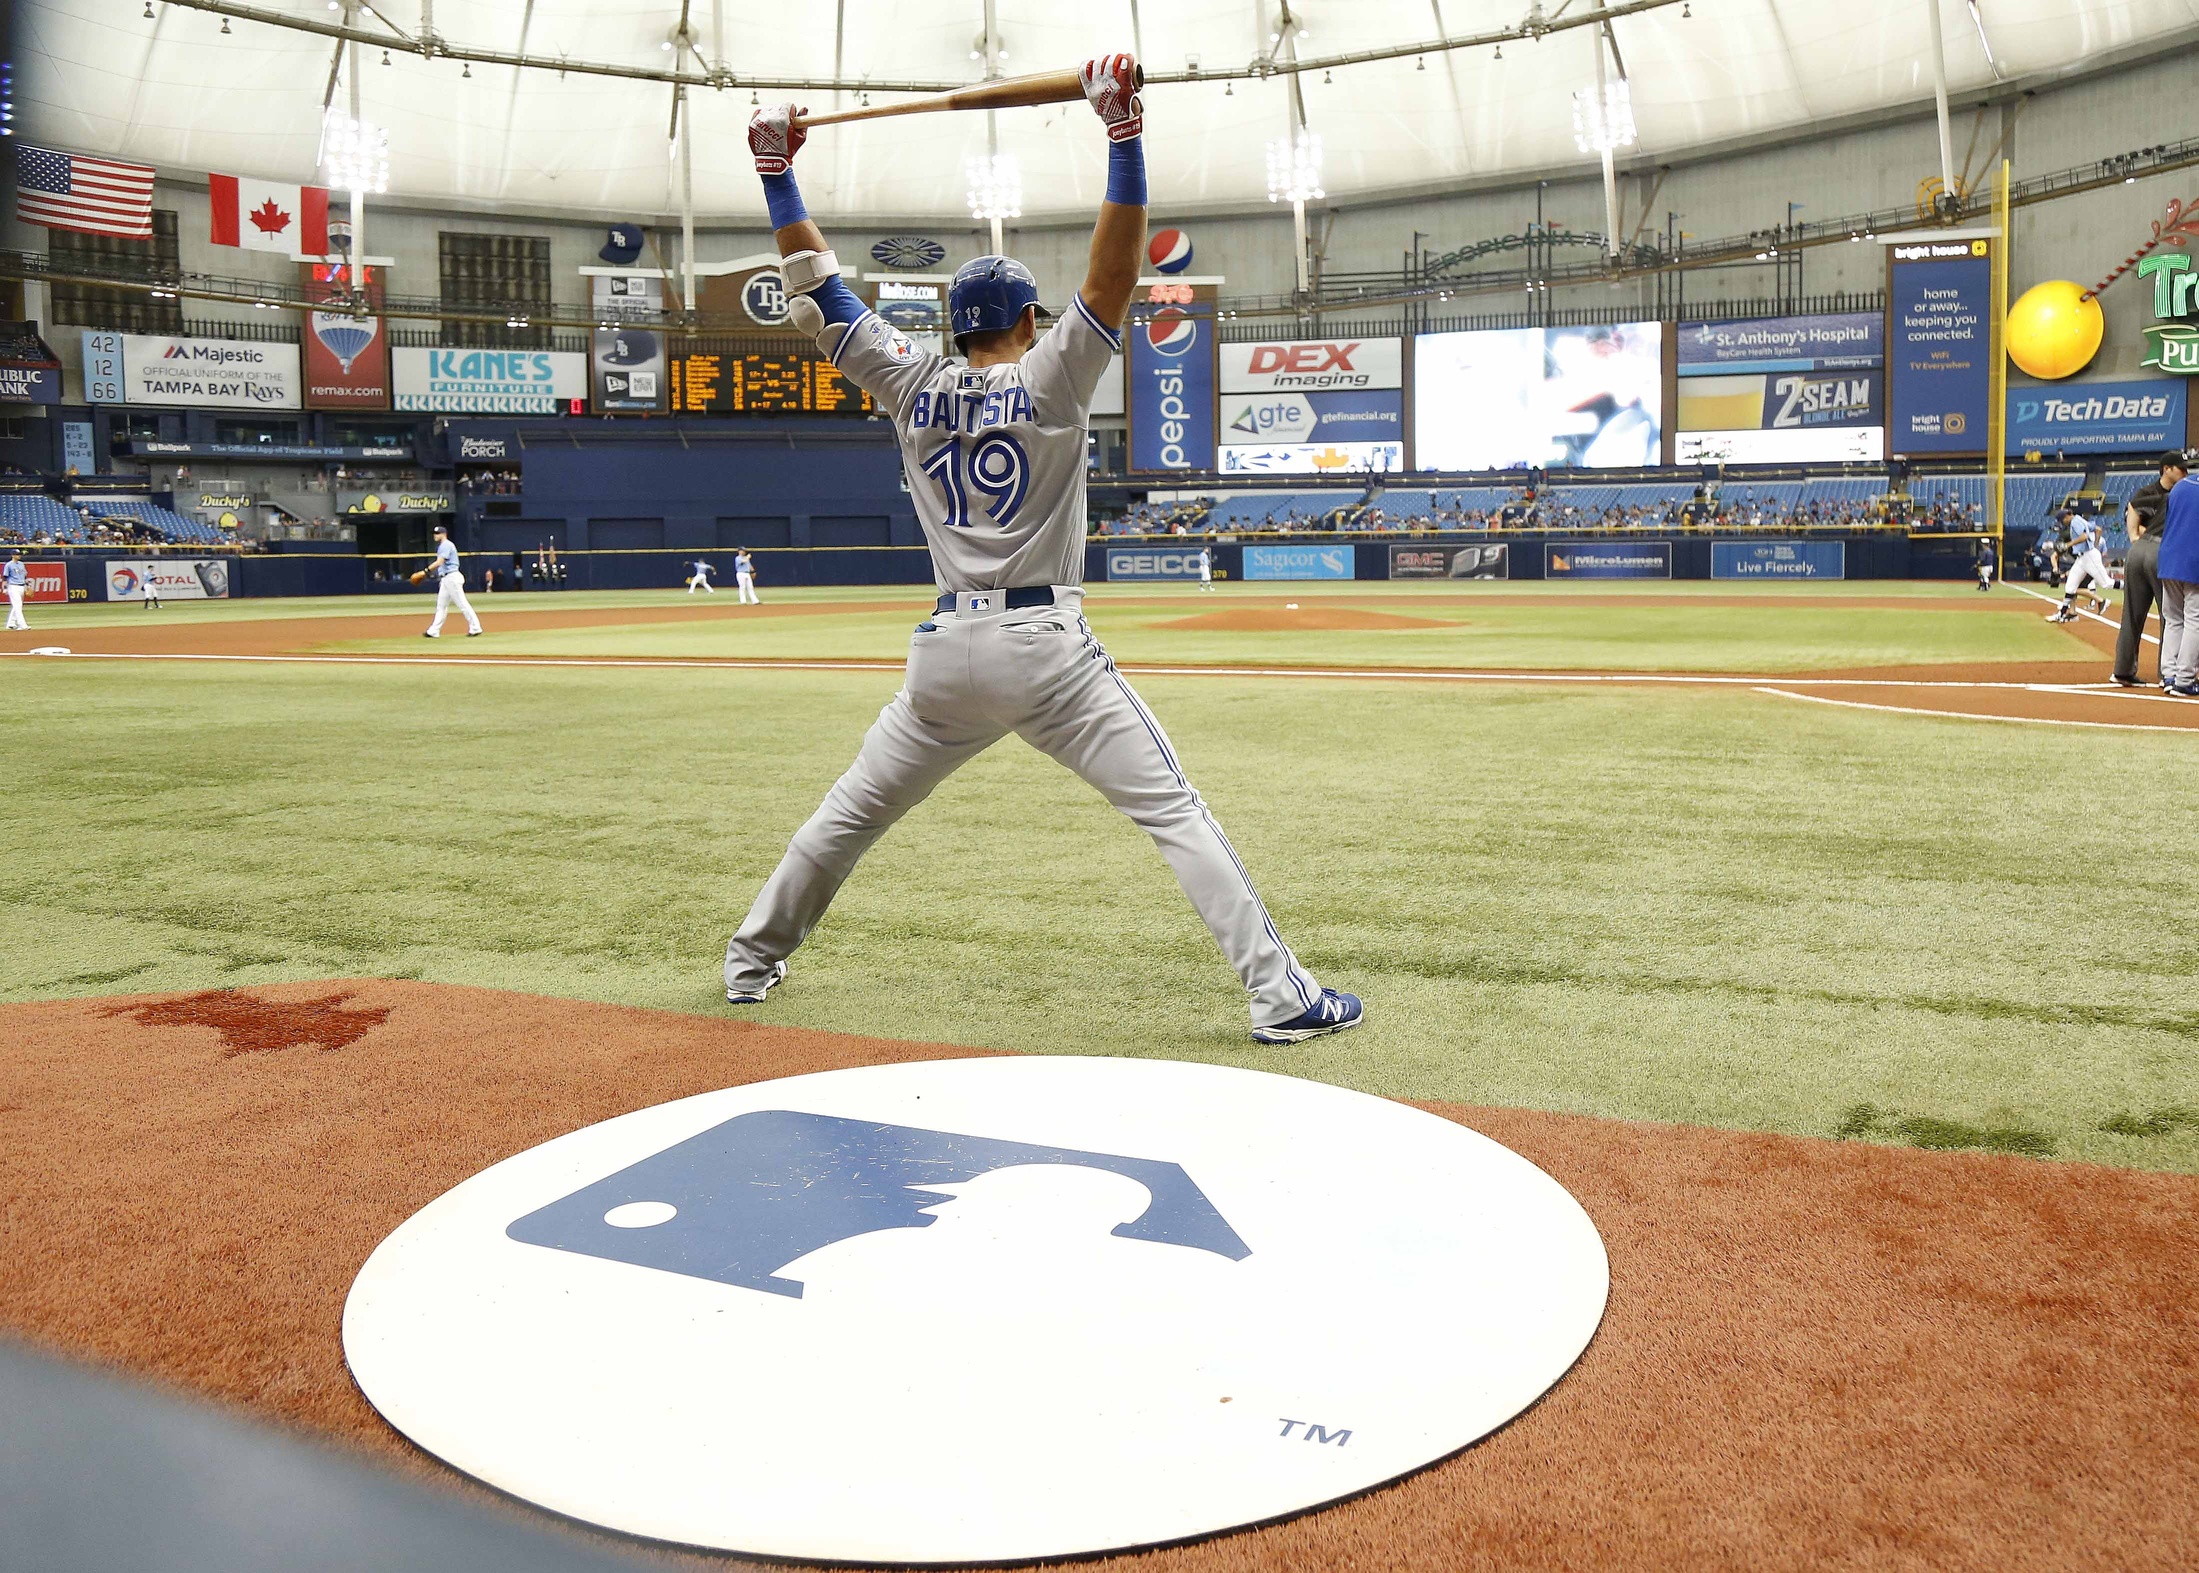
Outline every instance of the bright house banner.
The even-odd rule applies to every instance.
[[[1957,239],[1891,245],[1890,338],[1887,358],[1890,456],[1985,450],[1990,396],[1991,251],[1985,239]]]
[[[83,337],[86,391],[91,402],[235,408],[300,409],[302,382],[299,347],[293,344],[87,332]]]
[[[1884,318],[1874,312],[1682,323],[1677,336],[1678,374],[1682,377],[1720,373],[1825,371],[1877,367],[1884,361]]]
[[[399,346],[392,350],[392,369],[397,411],[442,411],[499,414],[564,414],[573,399],[586,399],[589,389],[589,356],[579,352],[424,348]]]
[[[1210,470],[1215,466],[1215,325],[1211,301],[1162,305],[1143,322],[1132,321],[1126,332],[1127,405],[1131,442],[1130,467],[1133,471]]]
[[[2008,388],[2006,450],[2010,455],[2124,451],[2152,452],[2183,445],[2186,429],[2187,380],[2180,377]]]

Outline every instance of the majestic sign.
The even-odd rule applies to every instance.
[[[86,393],[91,402],[249,409],[296,409],[300,407],[300,350],[295,344],[118,334],[88,331],[83,335]]]
[[[500,414],[563,414],[570,401],[588,395],[588,356],[577,352],[399,347],[392,351],[395,406],[399,411],[443,411]]]
[[[957,1565],[1069,1557],[1180,1540],[1279,1517],[1375,1487],[1458,1450],[1519,1414],[1571,1367],[1598,1325],[1608,1292],[1608,1263],[1594,1224],[1557,1182],[1506,1148],[1431,1113],[1319,1083],[1206,1064],[1022,1055],[875,1066],[729,1088],[623,1115],[505,1159],[428,1204],[377,1246],[355,1279],[343,1315],[344,1356],[362,1391],[390,1423],[426,1450],[505,1492],[578,1520],[662,1541],[806,1561]]]
[[[2183,444],[2186,432],[2187,383],[2182,377],[2143,380],[2012,387],[2007,392],[2007,452],[2012,455],[2126,451],[2149,454]]]
[[[1981,451],[1986,447],[1990,380],[1991,242],[1984,238],[1901,243],[1889,247],[1891,337],[1888,349],[1889,402],[1888,447],[1890,456]]]

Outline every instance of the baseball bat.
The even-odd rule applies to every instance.
[[[980,83],[973,86],[896,103],[798,117],[797,124],[804,128],[884,117],[947,111],[1015,108],[1074,101],[1084,97],[1077,67]],[[1135,68],[1138,87],[1143,87],[1145,75],[1142,65]]]

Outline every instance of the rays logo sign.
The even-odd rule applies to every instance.
[[[1178,1540],[1296,1512],[1385,1483],[1473,1442],[1520,1412],[1570,1368],[1602,1317],[1609,1269],[1594,1223],[1554,1180],[1503,1147],[1433,1114],[1322,1084],[1199,1063],[1005,1056],[867,1067],[729,1089],[630,1113],[507,1158],[427,1205],[374,1250],[353,1284],[342,1321],[345,1355],[363,1393],[421,1447],[506,1492],[583,1521],[669,1542],[810,1561],[950,1565],[1063,1557]]]
[[[1215,464],[1215,330],[1212,301],[1199,299],[1191,285],[1153,285],[1150,305],[1134,309],[1127,349],[1131,462],[1132,470],[1210,470]]]

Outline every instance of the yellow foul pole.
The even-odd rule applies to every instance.
[[[2010,181],[2010,162],[2003,158],[1997,172],[1995,208],[1998,233],[1993,243],[1989,352],[1988,467],[1990,510],[1989,527],[1993,538],[1996,576],[2006,578],[2005,522],[2006,484],[2006,350],[2004,340],[2012,246]]]

